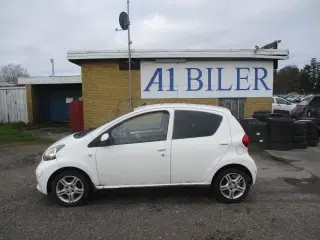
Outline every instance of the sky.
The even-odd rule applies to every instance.
[[[219,49],[244,48],[253,49],[256,45],[261,46],[278,39],[283,40],[278,48],[289,49],[291,59],[280,62],[280,66],[295,64],[300,67],[309,62],[312,57],[320,58],[320,0],[201,0],[130,0],[130,14],[133,49]],[[80,67],[67,61],[67,51],[104,50],[110,50],[127,49],[127,31],[116,32],[115,28],[119,27],[118,17],[119,13],[126,10],[126,0],[0,0],[1,4],[0,13],[0,66],[10,63],[20,64],[33,76],[45,76],[51,74],[51,58],[55,59],[55,75],[67,75],[80,74]]]

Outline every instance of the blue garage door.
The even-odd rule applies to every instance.
[[[75,90],[56,90],[50,97],[50,120],[56,122],[64,122],[69,121],[69,105],[72,100],[80,97],[80,92]]]

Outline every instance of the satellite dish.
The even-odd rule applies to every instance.
[[[124,30],[128,30],[129,24],[129,18],[127,13],[125,12],[121,12],[119,16],[119,23],[122,29]]]

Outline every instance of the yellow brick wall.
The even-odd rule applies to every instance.
[[[37,94],[34,86],[30,85],[27,85],[26,88],[27,103],[28,115],[28,123],[37,123],[39,119],[38,118],[38,107]]]
[[[84,115],[85,129],[92,127],[96,127],[130,111],[129,106],[128,97],[129,93],[128,88],[128,71],[119,71],[118,62],[94,61],[96,62],[86,62],[81,65],[82,77],[82,87],[84,110]],[[151,104],[158,103],[194,103],[214,105],[218,105],[218,99],[154,99],[150,100],[140,99],[140,71],[134,70],[132,73],[132,99],[133,107],[137,107],[143,103]],[[252,116],[252,113],[256,110],[271,109],[271,98],[252,98],[246,100],[246,112],[245,116]]]
[[[28,123],[32,123],[33,121],[33,90],[31,85],[27,85],[26,88],[27,105],[28,115]]]
[[[272,109],[272,98],[248,98],[246,99],[245,110],[245,116],[247,117],[251,117],[254,111],[263,110],[267,110],[271,111]]]

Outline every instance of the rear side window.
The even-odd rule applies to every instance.
[[[197,111],[177,110],[176,109],[174,117],[174,126],[172,139],[180,139],[193,138],[211,136],[216,132],[220,125],[223,117],[221,115],[210,113]]]

